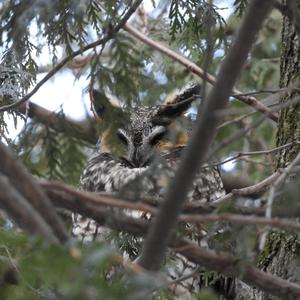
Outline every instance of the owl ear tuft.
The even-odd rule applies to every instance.
[[[167,104],[163,105],[160,106],[157,113],[153,119],[152,122],[156,124],[162,124],[166,125],[172,122],[172,118],[173,119],[181,115],[187,110],[189,109],[193,101],[194,101],[199,97],[201,90],[201,86],[200,84],[196,84],[191,87],[185,90],[181,93],[175,96],[175,97],[172,101]]]
[[[111,103],[108,97],[102,92],[98,90],[94,89],[90,89],[89,92],[91,104],[91,109],[94,115],[97,119],[101,119],[105,118],[105,116],[114,110],[114,106]]]

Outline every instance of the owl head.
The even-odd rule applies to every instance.
[[[90,90],[91,108],[102,128],[100,136],[100,151],[112,153],[126,165],[133,168],[142,167],[149,165],[156,155],[186,143],[187,139],[187,134],[179,124],[174,125],[180,116],[189,108],[200,92],[200,85],[198,84],[187,89],[182,93],[174,97],[172,101],[163,105],[158,105],[150,107],[146,106],[139,106],[129,112],[118,107],[113,106],[105,95],[99,91],[94,89]]]

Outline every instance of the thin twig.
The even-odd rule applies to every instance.
[[[190,71],[200,77],[204,80],[213,85],[216,83],[216,78],[204,70],[188,59],[179,54],[167,47],[149,38],[129,24],[127,23],[124,27],[124,29],[136,38],[149,46],[154,49],[168,56],[173,60],[177,62],[182,65]],[[269,108],[264,105],[252,96],[247,96],[239,95],[242,93],[236,89],[233,89],[232,96],[249,105],[253,107],[257,111],[261,112],[271,119],[276,122],[278,121],[278,116],[271,112]]]
[[[263,115],[250,126],[247,127],[240,130],[232,135],[227,139],[218,144],[214,149],[212,149],[209,155],[208,160],[209,160],[219,151],[225,147],[229,145],[234,141],[242,137],[251,130],[258,127],[259,126],[265,121],[266,117],[267,116]],[[300,102],[300,97],[298,96],[291,100],[274,107],[272,109],[273,112],[278,111],[285,108],[298,105]],[[223,113],[220,113],[220,116],[222,116],[224,112],[223,110]]]
[[[241,157],[248,156],[263,155],[267,155],[292,146],[296,145],[300,145],[300,141],[294,141],[284,145],[276,147],[272,149],[266,150],[257,151],[245,152],[240,152],[233,156],[220,162],[212,164],[212,166],[219,166],[228,162],[240,159]]]
[[[300,152],[293,161],[284,169],[283,170],[282,174],[276,179],[274,183],[272,183],[269,193],[266,206],[265,214],[266,218],[267,218],[271,219],[272,215],[272,209],[275,196],[275,191],[283,182],[290,173],[291,171],[299,161],[300,159]],[[263,231],[260,237],[259,244],[259,249],[264,249],[268,234],[270,226],[267,226]]]
[[[227,222],[232,224],[255,225],[267,225],[274,228],[291,229],[300,230],[300,222],[293,222],[285,220],[278,218],[267,218],[263,217],[251,216],[240,215],[236,214],[225,213],[223,214],[197,215],[180,215],[179,221],[184,222],[192,223],[221,222]]]
[[[216,202],[220,204],[220,203],[224,203],[230,201],[234,198],[240,196],[246,196],[250,194],[257,193],[261,193],[267,189],[270,185],[274,183],[277,178],[281,175],[282,171],[282,169],[278,169],[277,171],[268,177],[256,184],[251,186],[236,190],[233,190],[229,193],[224,196],[219,198]]]
[[[104,44],[111,39],[121,30],[128,20],[136,10],[140,4],[141,4],[142,0],[136,0],[129,8],[124,16],[116,26],[110,30],[108,32],[103,38],[98,39],[98,40],[83,47],[66,57],[59,63],[50,71],[45,75],[43,79],[39,81],[31,91],[21,99],[11,104],[0,107],[0,112],[6,111],[11,109],[17,107],[28,100],[39,90],[42,85],[46,82],[61,69],[70,61],[77,56],[83,53],[88,50]]]
[[[296,90],[299,90],[299,80],[296,80],[296,81],[290,84],[281,91],[270,96],[265,99],[261,102],[269,108],[271,112],[275,113],[286,107],[298,105],[299,101],[299,97],[295,97],[283,103],[279,100],[286,95]],[[234,109],[230,108],[232,109],[226,109],[219,113],[223,115],[238,114],[240,115],[242,113],[249,115],[253,114],[257,111],[250,110],[247,108]]]
[[[267,93],[271,94],[275,94],[288,91],[300,91],[299,87],[295,87],[291,89],[287,88],[270,89],[264,90],[259,90],[251,92],[239,93],[238,96],[251,96],[261,94],[267,94]]]
[[[267,218],[271,218],[272,214],[272,208],[275,194],[275,190],[279,187],[290,173],[294,167],[300,160],[300,153],[298,153],[298,154],[292,162],[284,169],[283,170],[281,174],[272,185],[269,192],[269,196],[267,201],[266,210],[266,216]]]

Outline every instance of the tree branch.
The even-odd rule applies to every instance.
[[[124,209],[128,209],[132,211],[139,211],[153,215],[157,214],[158,208],[141,202],[130,202],[121,199],[116,196],[114,196],[84,192],[79,191],[64,184],[57,182],[41,182],[40,185],[50,197],[50,198],[57,207],[62,207],[76,212],[76,207],[80,207],[84,211],[83,215],[90,216],[89,208],[86,212],[84,208],[93,206],[93,217],[96,211],[100,211],[100,217],[102,214],[106,215],[106,207],[112,207]],[[267,218],[252,216],[247,216],[235,214],[218,214],[196,215],[195,209],[197,209],[197,206],[191,206],[187,203],[185,208],[188,209],[186,213],[190,212],[192,214],[181,214],[178,218],[179,223],[189,223],[222,222],[226,221],[230,223],[258,225],[268,225],[277,228],[285,228],[300,230],[300,223],[283,220],[276,218],[269,219]],[[203,211],[200,213],[210,213]],[[99,221],[99,216],[97,212],[97,217]],[[215,205],[214,210],[218,207]],[[195,210],[192,213],[191,209]],[[86,215],[87,211],[88,211],[88,215]]]
[[[130,202],[127,200],[122,199],[116,195],[103,194],[99,193],[98,194],[89,192],[85,192],[77,190],[67,185],[60,182],[48,182],[42,181],[39,185],[47,191],[54,190],[61,191],[73,197],[79,202],[84,205],[84,202],[97,205],[112,207],[142,211],[148,213],[154,214],[156,212],[156,208],[147,204],[140,202]]]
[[[39,214],[27,201],[11,184],[11,183],[6,176],[3,176],[0,172],[0,204],[1,208],[5,210],[10,217],[14,220],[19,227],[23,229],[30,234],[39,235],[52,242],[56,242],[58,241],[48,224],[44,220]]]
[[[300,230],[300,222],[293,222],[285,220],[278,218],[270,218],[251,216],[240,215],[236,214],[225,213],[223,214],[197,215],[180,215],[178,219],[180,222],[191,223],[200,223],[223,222],[227,222],[232,224],[251,225],[267,225],[273,228],[288,229]]]
[[[300,296],[300,284],[293,283],[275,276],[259,270],[248,263],[237,258],[221,254],[216,254],[211,251],[205,250],[187,241],[180,241],[171,244],[175,251],[181,254],[191,261],[207,268],[207,269],[216,271],[230,277],[238,277],[248,284],[280,297],[283,299],[298,299]]]
[[[29,117],[34,119],[43,124],[50,127],[58,132],[62,132],[66,133],[71,136],[81,139],[87,142],[92,144],[96,144],[98,137],[96,127],[92,126],[92,122],[87,121],[83,122],[77,122],[72,120],[68,118],[63,118],[58,114],[54,112],[48,110],[42,107],[37,104],[31,102],[27,102],[20,105],[19,110],[24,115],[28,114]]]
[[[257,151],[245,152],[240,152],[233,156],[220,162],[212,164],[212,166],[219,166],[226,163],[240,159],[242,157],[246,156],[263,155],[267,155],[289,147],[291,147],[295,145],[300,145],[300,141],[295,141],[276,147],[272,149],[266,150]]]
[[[237,132],[232,135],[227,139],[218,144],[215,148],[211,150],[209,158],[213,157],[217,152],[231,143],[241,137],[244,137],[246,133],[247,133],[251,130],[258,127],[261,123],[262,124],[266,117],[265,115],[259,118],[250,126],[243,128]],[[279,111],[287,107],[292,107],[297,106],[300,102],[300,97],[298,96],[291,100],[281,104],[273,107],[270,111]],[[220,113],[220,117],[221,116],[225,113]]]
[[[144,220],[130,217],[124,215],[120,215],[120,213],[115,213],[109,206],[103,207],[103,204],[99,205],[100,201],[90,198],[92,195],[88,193],[79,194],[75,193],[68,193],[68,189],[64,191],[59,189],[50,188],[44,185],[44,189],[53,204],[58,208],[63,208],[82,215],[95,220],[98,224],[115,230],[124,232],[128,232],[137,236],[142,236],[146,233],[147,229],[147,223],[149,223]]]
[[[186,68],[193,73],[199,76],[199,77],[213,85],[216,83],[216,78],[207,72],[206,72],[194,63],[181,55],[161,44],[151,39],[133,27],[129,24],[125,24],[124,29],[125,30],[136,38],[149,46],[166,55]],[[270,109],[260,102],[253,96],[245,96],[238,90],[233,88],[233,94],[232,96],[249,105],[253,107],[257,111],[261,112],[274,121],[278,123],[278,116],[272,112]]]
[[[160,211],[155,218],[147,236],[145,240],[143,249],[138,262],[141,266],[148,270],[158,270],[160,267],[164,258],[165,252],[178,216],[182,208],[186,196],[189,190],[200,163],[204,162],[209,147],[214,137],[219,120],[216,114],[219,110],[224,109],[227,103],[235,82],[239,74],[251,48],[256,39],[256,36],[262,25],[272,8],[273,1],[267,1],[253,0],[250,4],[234,43],[231,48],[221,67],[216,83],[205,105],[201,115],[198,120],[189,144],[177,171],[174,179],[171,183],[166,195],[165,201],[162,203]]]
[[[250,285],[258,287],[272,294],[281,296],[288,295],[292,297],[298,297],[300,292],[300,285],[289,282],[261,271],[241,259],[222,254],[216,254],[211,251],[205,250],[189,242],[172,240],[170,246],[177,252],[181,254],[191,261],[205,267],[209,270],[217,271],[227,276],[231,276],[240,278]],[[68,209],[74,212],[79,213],[89,218],[95,219],[98,223],[110,228],[124,232],[128,232],[137,236],[144,236],[148,230],[149,222],[144,220],[123,216],[110,209],[100,208],[96,202],[92,203],[83,198],[83,194],[91,195],[87,193],[78,194],[74,193],[69,193],[70,189],[64,189],[60,186],[52,186],[45,183],[43,186],[47,194],[55,206]],[[218,221],[216,217],[220,217],[220,221],[227,221],[231,220],[234,222],[244,224],[254,224],[250,217],[243,220],[244,216],[230,215],[219,215],[221,216],[197,216],[207,221]],[[277,223],[276,219],[268,220],[270,222],[274,221],[274,225],[283,226],[291,224]],[[264,218],[257,219],[263,224],[267,220]],[[299,230],[299,225],[295,223],[297,227]],[[196,217],[190,216],[192,218]]]
[[[271,218],[272,214],[272,208],[275,195],[275,189],[279,187],[286,178],[289,175],[293,168],[300,160],[300,151],[298,154],[290,164],[284,169],[282,171],[280,175],[275,181],[272,185],[270,189],[268,198],[266,206],[266,217]]]
[[[222,197],[217,200],[217,203],[224,203],[230,201],[234,198],[240,196],[246,196],[255,194],[259,194],[265,191],[270,185],[274,183],[277,178],[282,174],[282,169],[278,169],[276,172],[271,175],[260,182],[251,186],[240,189],[235,189],[233,190],[229,193]]]
[[[46,195],[28,172],[21,162],[10,153],[7,147],[0,143],[0,154],[1,160],[0,169],[0,173],[2,173],[8,177],[10,181],[18,191],[24,198],[28,202],[35,208],[47,223],[52,229],[56,237],[62,242],[68,241],[68,235],[66,231],[63,223],[49,200]]]

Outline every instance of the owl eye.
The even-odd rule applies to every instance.
[[[122,129],[118,129],[117,134],[118,138],[121,140],[123,144],[128,145],[129,143],[128,138],[126,134]]]
[[[161,126],[158,127],[153,131],[149,137],[149,143],[153,146],[157,144],[163,137],[167,132],[167,129],[165,127]]]

